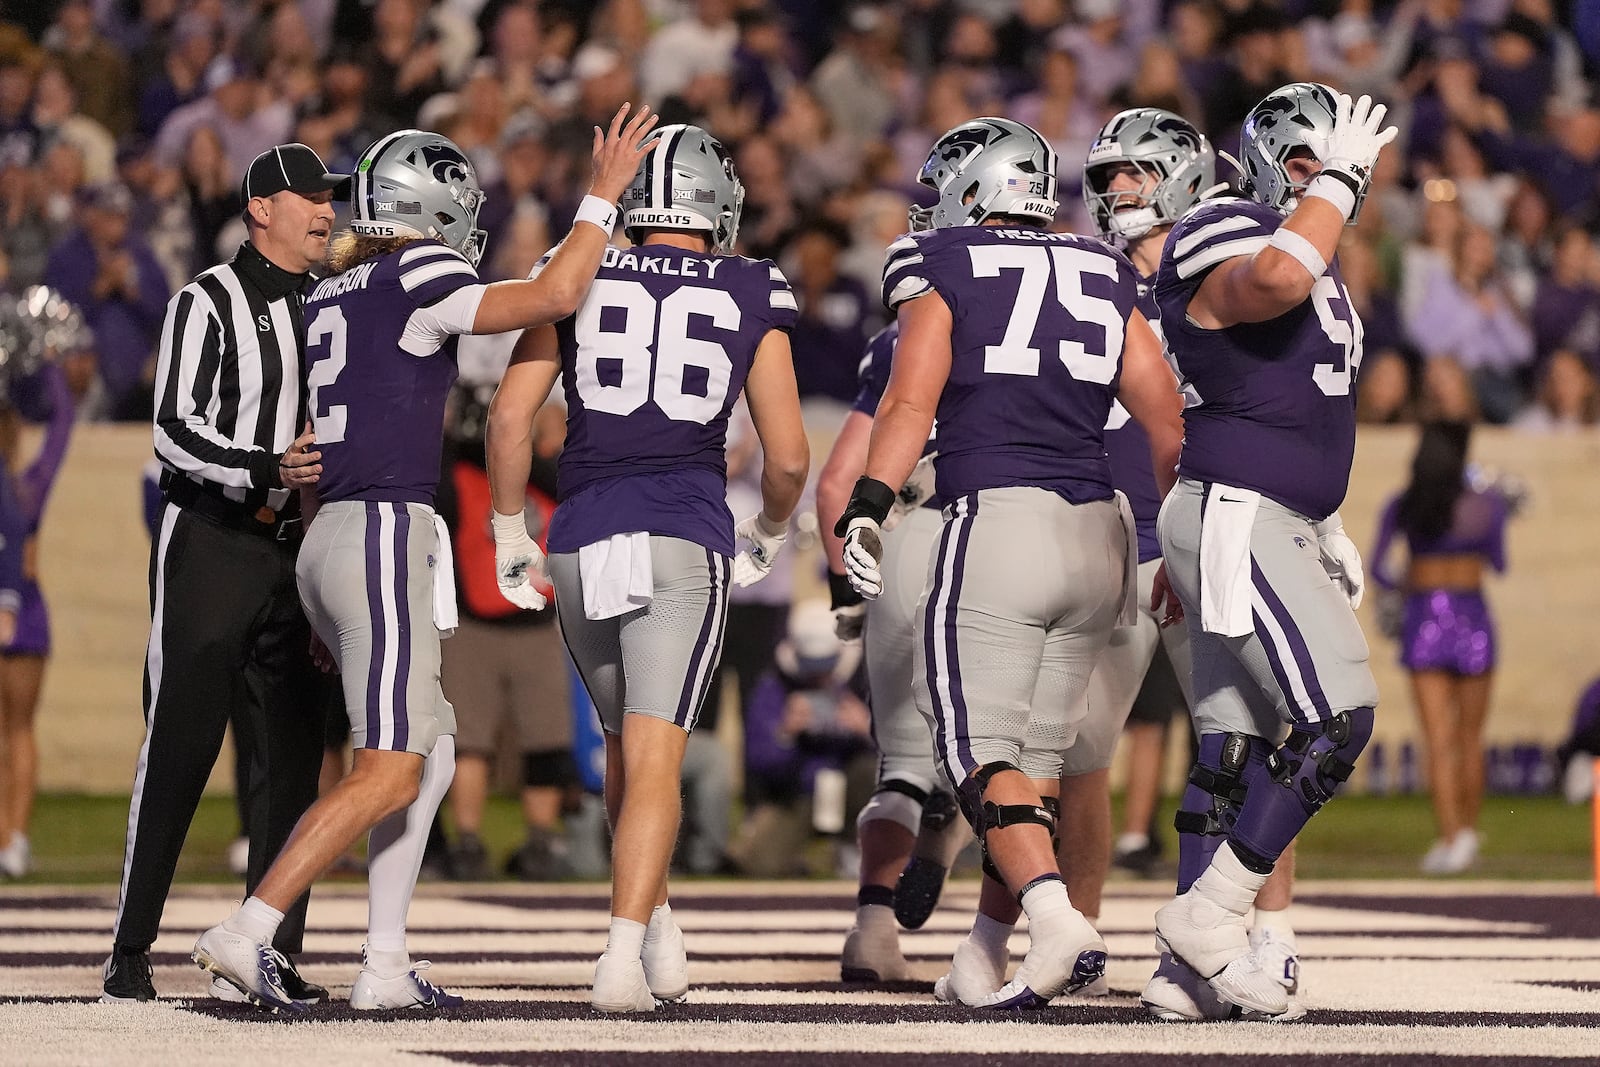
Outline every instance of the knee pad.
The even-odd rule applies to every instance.
[[[548,751],[525,753],[522,758],[522,778],[525,787],[545,787],[564,788],[578,782],[577,769],[571,748]]]
[[[1283,767],[1274,776],[1294,790],[1308,814],[1318,811],[1353,773],[1355,762],[1371,738],[1375,720],[1374,708],[1365,707],[1337,713],[1324,722],[1294,726],[1278,755]]]
[[[879,783],[879,787],[859,813],[856,822],[858,830],[870,821],[888,821],[902,826],[915,836],[920,831],[923,808],[928,796],[926,791],[909,782],[899,779],[888,779]]]
[[[1247,793],[1247,777],[1252,763],[1266,765],[1271,745],[1262,739],[1239,733],[1201,735],[1200,752],[1174,820],[1174,827],[1181,834],[1220,836],[1230,831]]]

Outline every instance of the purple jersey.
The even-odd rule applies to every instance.
[[[464,313],[449,298],[465,287],[480,285],[475,269],[460,253],[434,240],[415,242],[317,283],[306,303],[309,404],[323,469],[317,488],[319,499],[413,502],[431,506],[440,476],[444,405],[457,373],[456,336],[471,325],[443,321]]]
[[[1074,504],[1109,499],[1113,488],[1103,438],[1105,423],[1117,390],[1126,322],[1137,301],[1137,276],[1127,259],[1097,239],[1018,226],[971,226],[914,233],[900,238],[887,250],[883,301],[890,308],[935,291],[952,312],[952,368],[938,406],[939,448],[936,491],[947,500],[991,488],[1029,486],[1052,490]]]
[[[1319,522],[1338,508],[1346,493],[1354,449],[1356,400],[1353,384],[1362,357],[1362,326],[1344,287],[1336,257],[1305,302],[1275,319],[1217,330],[1202,329],[1187,319],[1188,302],[1211,268],[1235,256],[1251,254],[1265,246],[1284,218],[1276,211],[1252,201],[1230,198],[1202,203],[1178,222],[1168,236],[1156,281],[1156,294],[1168,344],[1183,377],[1200,399],[1185,412],[1185,439],[1179,470],[1184,477],[1257,490],[1284,506]]]
[[[1161,552],[1156,526],[1161,500],[1154,472],[1148,434],[1120,403],[1115,402],[1106,423],[1105,441],[1113,487],[1123,492],[1128,498],[1137,529],[1140,564],[1159,557]],[[1141,279],[1138,286],[1138,310],[1142,312],[1160,339],[1162,332],[1153,291],[1153,279]]]
[[[569,552],[619,533],[639,531],[685,539],[729,556],[733,553],[733,522],[726,505],[725,442],[729,413],[744,384],[759,346],[771,329],[788,330],[796,320],[796,300],[782,273],[769,261],[707,254],[655,243],[624,250],[609,247],[595,281],[575,315],[557,324],[568,413],[568,434],[558,467],[559,506],[549,527],[549,552]]]
[[[874,418],[888,384],[891,371],[893,354],[899,338],[899,322],[892,322],[868,340],[865,352],[858,366],[858,390],[852,409]],[[937,434],[938,428],[936,423],[923,449],[924,457],[938,450]],[[937,509],[942,508],[942,499],[935,493],[923,501],[922,506]]]

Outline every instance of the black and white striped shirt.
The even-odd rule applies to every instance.
[[[247,242],[232,261],[203,272],[174,296],[168,306],[159,352],[154,430],[155,452],[164,466],[236,502],[282,510],[291,494],[279,484],[278,461],[305,423],[303,289],[308,276],[282,271]]]

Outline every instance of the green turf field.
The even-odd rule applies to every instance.
[[[1361,796],[1342,797],[1310,825],[1302,840],[1298,872],[1308,878],[1415,877],[1418,861],[1432,839],[1432,823],[1425,795],[1380,798]],[[1486,797],[1480,829],[1484,836],[1482,859],[1472,876],[1529,879],[1585,879],[1592,876],[1590,813],[1587,806],[1571,807],[1556,796],[1518,797]],[[73,795],[40,796],[32,832],[37,869],[29,881],[60,883],[115,883],[120,875],[127,810],[126,798]],[[224,796],[203,799],[179,865],[179,881],[230,881],[223,852],[238,830],[231,799]],[[522,832],[515,802],[500,797],[491,803],[483,835],[497,864],[520,843]],[[1173,834],[1166,833],[1170,861]],[[1170,826],[1170,811],[1166,812],[1161,825]]]

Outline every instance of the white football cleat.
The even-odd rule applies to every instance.
[[[1107,954],[1105,943],[1093,926],[1078,911],[1072,910],[1050,922],[1048,931],[1043,922],[1030,922],[1030,949],[1011,981],[989,996],[976,1002],[966,1001],[970,1006],[1003,1009],[1044,1007],[1056,996],[1088,987],[1103,976]]]
[[[283,986],[280,968],[286,966],[285,958],[269,945],[259,943],[220,924],[201,934],[195,944],[191,958],[203,969],[231,983],[250,1001],[273,1012],[304,1013],[308,1008],[290,996]]]
[[[1141,1003],[1150,1014],[1163,1021],[1198,1021],[1230,1018],[1235,1007],[1221,998],[1196,972],[1178,961],[1168,952],[1161,952],[1156,970],[1141,995]]]
[[[1275,978],[1284,988],[1290,997],[1294,997],[1299,991],[1300,968],[1294,935],[1263,928],[1257,928],[1250,931],[1250,946],[1263,971]]]
[[[686,998],[689,984],[686,951],[682,931],[670,917],[666,923],[666,930],[659,936],[653,937],[651,931],[656,928],[655,923],[648,927],[642,946],[641,960],[648,989],[656,1000],[665,1003],[678,1003]]]
[[[449,1009],[461,1007],[465,1002],[463,997],[445,991],[420,976],[419,972],[430,967],[430,961],[415,961],[406,973],[390,978],[384,978],[364,967],[352,986],[349,1002],[353,1009],[365,1011],[418,1008]]]
[[[590,1002],[593,1007],[602,1012],[641,1012],[654,1011],[658,1006],[655,997],[651,994],[642,961],[638,959],[619,959],[603,953],[597,962]]]
[[[856,924],[848,933],[841,957],[841,981],[849,983],[873,983],[905,980],[909,978],[909,969],[899,945],[898,933],[891,919],[889,923],[864,928]]]
[[[1157,950],[1167,952],[1202,976],[1224,998],[1240,1007],[1266,1015],[1283,1014],[1288,1008],[1288,994],[1272,975],[1265,973],[1252,953],[1244,917],[1266,877],[1247,872],[1226,843],[1219,849],[1210,866],[1192,886],[1156,912]]]
[[[229,981],[219,976],[213,976],[210,985],[210,995],[213,999],[227,1003],[250,1003],[249,999],[246,994]]]
[[[934,993],[939,1002],[972,1004],[991,996],[1004,986],[1009,954],[1003,947],[997,955],[990,955],[972,941],[964,940],[958,944],[953,957],[950,973],[939,978],[935,984]]]

